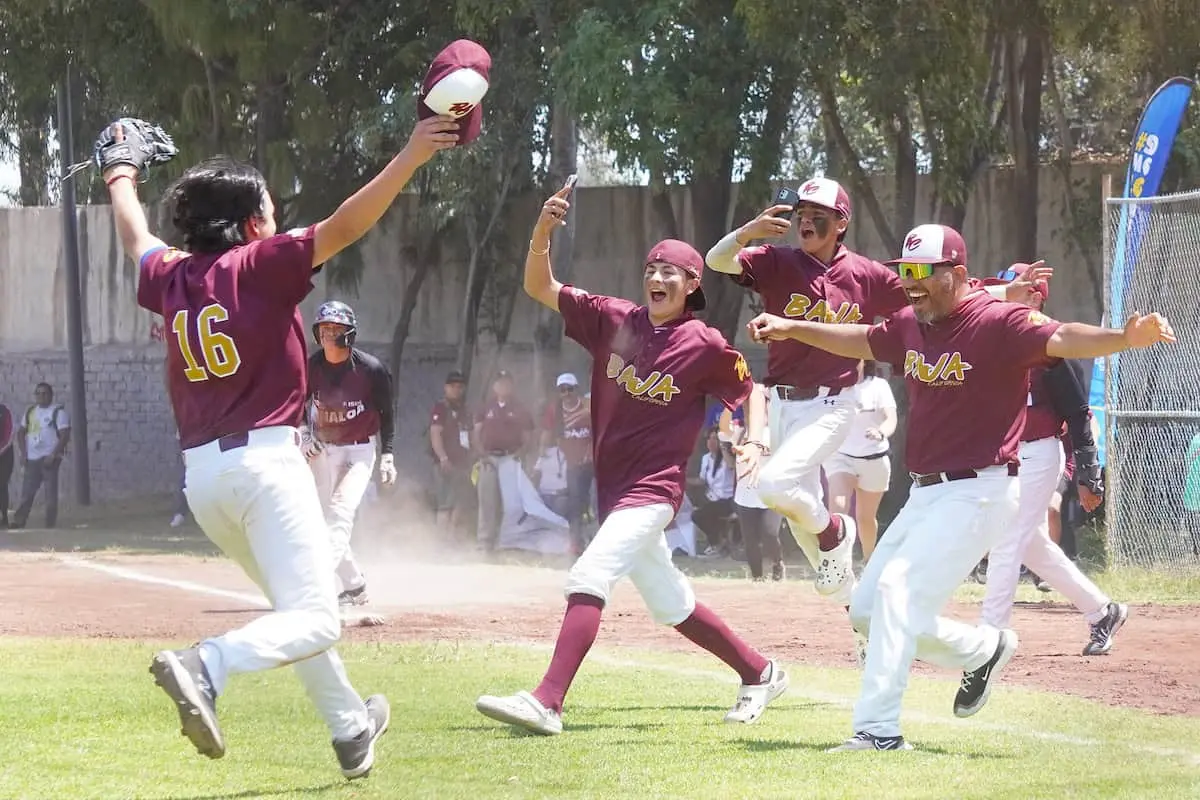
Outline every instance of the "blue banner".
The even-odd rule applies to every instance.
[[[1157,194],[1181,120],[1189,102],[1193,84],[1189,78],[1177,77],[1167,81],[1158,88],[1146,104],[1134,135],[1123,193],[1124,198],[1152,197]],[[1144,232],[1153,207],[1124,204],[1121,208],[1110,277],[1109,326],[1123,327],[1126,316],[1124,305]],[[1100,435],[1097,443],[1100,463],[1106,464],[1104,397],[1105,375],[1105,359],[1096,358],[1094,364],[1089,396],[1089,404],[1098,424]],[[1111,356],[1111,380],[1115,384],[1117,379],[1118,355]]]

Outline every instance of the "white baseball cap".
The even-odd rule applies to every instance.
[[[557,387],[568,386],[577,387],[579,384],[575,375],[569,372],[560,374],[557,379],[556,384]]]
[[[810,203],[833,211],[848,221],[851,217],[851,204],[848,194],[840,184],[834,180],[822,177],[817,177],[804,182],[797,191],[801,203]]]
[[[959,232],[947,226],[936,224],[923,224],[912,229],[904,240],[902,256],[884,263],[891,265],[903,263],[967,265],[967,252],[965,242]]]

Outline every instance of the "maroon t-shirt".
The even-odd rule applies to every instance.
[[[903,369],[910,404],[906,442],[906,468],[913,473],[953,472],[1018,462],[1019,439],[1025,423],[1029,369],[1047,362],[1046,343],[1061,324],[1025,306],[996,300],[980,290],[970,293],[948,316],[929,326],[918,322],[910,306],[888,320],[869,329],[868,340],[875,358]]]
[[[593,445],[592,438],[591,410],[589,403],[580,398],[576,408],[569,410],[564,408],[561,400],[554,400],[547,404],[542,419],[542,429],[557,435],[557,445],[562,452],[567,463],[572,466],[578,466],[591,461]]]
[[[470,461],[469,438],[472,423],[468,409],[464,403],[452,404],[443,397],[434,404],[430,418],[430,426],[439,425],[442,429],[443,450],[452,465],[459,467],[465,466]]]
[[[742,271],[734,281],[760,294],[766,313],[802,320],[842,324],[871,324],[879,317],[888,317],[910,303],[895,271],[839,245],[830,266],[796,248],[770,245],[742,249],[738,258]],[[769,342],[766,385],[850,387],[857,382],[857,360],[837,356],[794,340]]]
[[[565,323],[565,334],[583,346],[593,357],[591,406],[598,505],[601,521],[616,509],[669,502],[677,512],[684,493],[686,466],[706,418],[706,397],[712,395],[732,410],[747,399],[754,384],[743,356],[729,345],[720,332],[688,314],[667,324],[655,327],[650,321],[647,308],[622,299],[588,293],[565,285],[559,295],[559,308]]]
[[[190,254],[174,248],[158,248],[142,256],[137,296],[138,305],[163,317],[167,334],[167,382],[182,449],[191,448],[227,435],[270,426],[297,426],[302,420],[306,386],[306,330],[297,306],[312,289],[313,227],[291,231],[217,253]]]
[[[367,442],[371,436],[379,436],[379,451],[384,455],[393,451],[392,384],[390,372],[378,358],[354,347],[345,361],[335,364],[328,363],[323,350],[316,351],[308,362],[308,390],[311,418],[310,423],[319,441],[327,444],[348,445]]]
[[[535,429],[531,414],[521,404],[510,398],[502,407],[493,396],[484,407],[479,410],[476,417],[476,423],[481,425],[480,436],[480,447],[486,453],[496,452],[513,453],[524,445],[524,434]]]
[[[1030,386],[1027,402],[1025,426],[1021,438],[1023,442],[1034,441],[1049,437],[1062,435],[1065,429],[1065,422],[1054,407],[1044,385],[1045,367],[1040,366],[1031,369],[1029,374]]]

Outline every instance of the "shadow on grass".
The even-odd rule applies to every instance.
[[[142,797],[137,800],[236,800],[258,798],[291,797],[296,796],[321,794],[335,789],[346,782],[328,782],[324,784],[302,787],[293,787],[269,791],[247,790],[235,792],[211,794],[179,795],[172,794]]]
[[[563,732],[578,733],[617,731],[652,731],[667,727],[662,723],[627,723],[610,725],[591,723],[572,723],[564,725]],[[473,725],[456,725],[443,729],[452,731],[467,732],[508,731],[513,737],[523,737],[552,738],[541,734],[537,734],[520,727],[500,722],[493,723],[481,723]]]
[[[99,553],[109,551],[127,554],[184,554],[200,556],[217,556],[220,552],[198,528],[189,527],[171,528],[164,522],[157,526],[145,526],[140,529],[119,529],[83,527],[48,529],[40,528],[0,531],[0,551],[15,552]]]
[[[824,753],[833,747],[839,746],[843,742],[831,742],[821,743],[772,739],[744,739],[740,743],[748,752],[761,753],[804,750]],[[915,744],[912,753],[917,754],[934,754],[974,760],[1009,760],[1019,757],[1012,754],[996,752],[967,752],[935,746]]]

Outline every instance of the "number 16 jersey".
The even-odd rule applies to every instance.
[[[307,382],[306,333],[298,305],[312,289],[313,227],[298,229],[215,253],[188,253],[168,246],[146,252],[141,260],[137,299],[140,306],[163,317],[166,330],[168,389],[183,450],[229,435],[272,426],[300,424]]]

